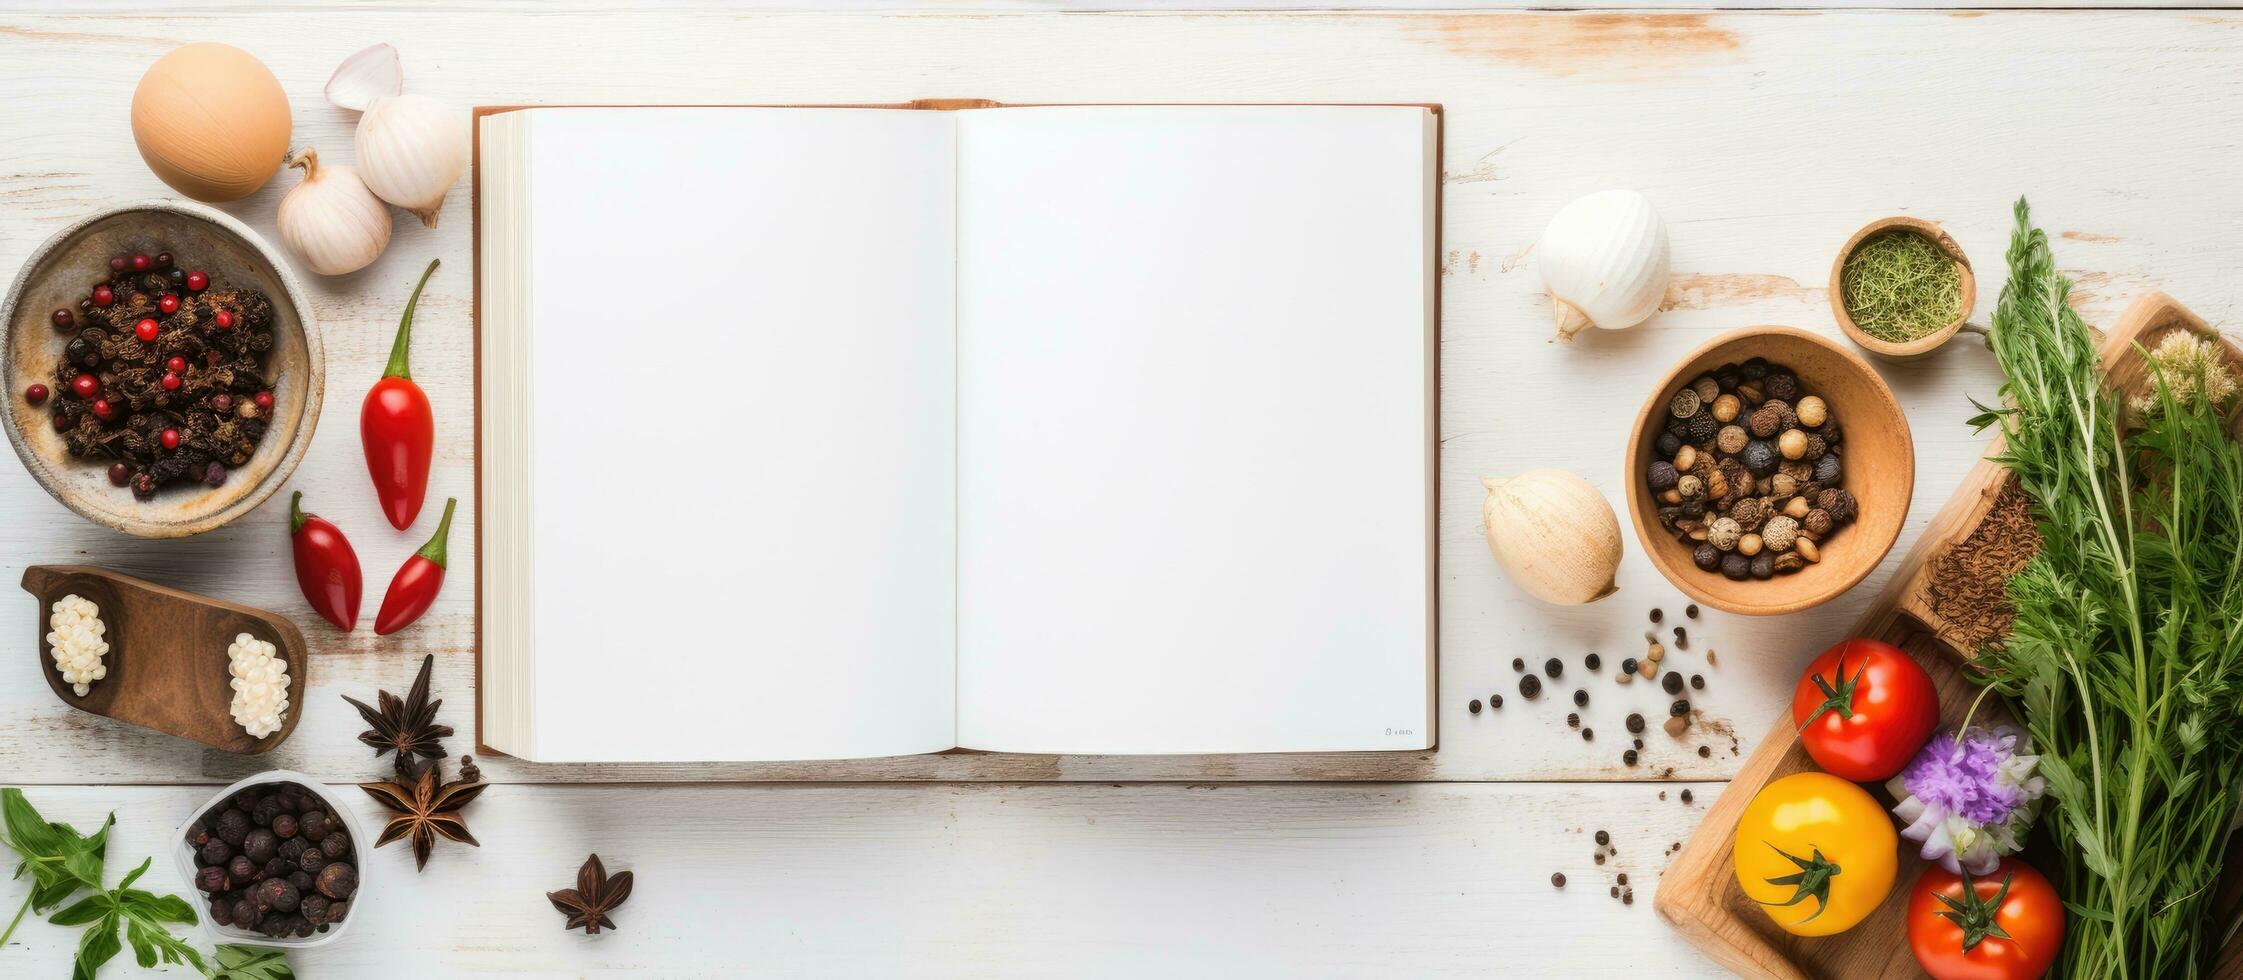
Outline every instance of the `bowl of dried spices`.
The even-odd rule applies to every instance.
[[[201,921],[219,940],[294,949],[322,946],[339,940],[365,902],[363,849],[373,846],[352,808],[311,777],[294,771],[274,770],[243,779],[223,789],[175,831],[172,848],[180,874],[196,892]]]
[[[1872,222],[1854,234],[1839,251],[1832,265],[1828,293],[1833,315],[1847,337],[1872,354],[1903,361],[1927,355],[1970,327],[1967,322],[1976,301],[1975,277],[1966,254],[1939,224],[1916,218],[1897,215]]]
[[[1778,615],[1811,608],[1845,592],[1866,577],[1891,549],[1908,512],[1914,486],[1914,448],[1907,421],[1890,390],[1868,363],[1831,340],[1797,328],[1760,325],[1724,334],[1688,355],[1659,381],[1644,406],[1626,451],[1628,507],[1639,541],[1658,571],[1695,601],[1739,615]]]
[[[191,203],[159,200],[111,208],[68,224],[35,249],[0,305],[7,338],[0,346],[0,371],[10,389],[0,395],[0,416],[12,445],[36,481],[66,507],[99,524],[140,537],[182,537],[218,528],[260,505],[286,480],[309,445],[323,394],[323,352],[310,305],[292,273],[274,249],[232,215]]]

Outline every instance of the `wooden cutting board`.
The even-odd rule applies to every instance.
[[[95,567],[34,565],[25,569],[21,586],[39,602],[38,633],[33,649],[51,689],[65,703],[84,711],[194,741],[229,752],[253,755],[270,751],[288,737],[299,720],[308,677],[307,647],[299,628],[278,614],[162,586]],[[287,665],[289,709],[279,729],[262,739],[254,738],[232,719],[228,646],[242,632],[272,643]],[[80,697],[55,666],[46,638],[48,618],[55,602],[74,593],[98,605],[110,649],[102,661],[108,673]]]
[[[1903,918],[1908,892],[1925,866],[1912,841],[1900,841],[1900,876],[1884,904],[1855,928],[1833,937],[1801,938],[1781,931],[1735,884],[1731,841],[1744,809],[1761,788],[1775,779],[1813,768],[1787,713],[1755,750],[1662,877],[1655,904],[1658,912],[1709,957],[1743,976],[1757,978],[1908,978],[1924,976],[1907,945]],[[1928,670],[1941,692],[1942,717],[1950,724],[1964,717],[1979,690],[1964,674],[1971,650],[1960,629],[1937,614],[1927,589],[1933,562],[1969,537],[1995,503],[2007,481],[2007,470],[1988,459],[1977,465],[1930,524],[1853,635],[1884,640],[1907,651]],[[2104,363],[2109,377],[2124,390],[2143,384],[2146,368],[2134,347],[2150,347],[2174,328],[2210,333],[2207,323],[2161,292],[2143,298],[2129,308],[2104,343]],[[2232,909],[2243,886],[2243,846],[2230,847],[2224,881],[2225,909]],[[2243,976],[2243,937],[2224,949],[2218,976]],[[2243,366],[2243,348],[2224,338],[2231,362]],[[1990,700],[1978,715],[1990,721],[2005,720]],[[1867,787],[1889,807],[1892,802],[1880,787]],[[1999,439],[1986,455],[1999,453]]]

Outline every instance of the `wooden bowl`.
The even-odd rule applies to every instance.
[[[215,209],[180,201],[151,201],[110,209],[72,223],[45,241],[21,270],[0,307],[6,337],[0,348],[0,373],[8,387],[0,396],[0,419],[16,452],[39,485],[72,510],[98,524],[144,538],[184,537],[220,527],[260,505],[286,481],[309,446],[324,391],[323,349],[307,298],[278,253],[241,222]],[[75,310],[92,286],[109,278],[107,260],[113,255],[169,251],[222,285],[261,289],[273,302],[275,343],[265,362],[275,400],[270,426],[247,465],[232,470],[222,487],[170,485],[147,502],[108,482],[105,461],[74,459],[52,427],[46,409],[31,407],[22,394],[31,382],[53,384],[53,370],[73,332],[54,329],[48,317],[57,307]],[[58,389],[50,397],[70,397]]]
[[[1924,356],[1944,345],[1963,329],[1975,305],[1975,277],[1969,260],[1957,243],[1936,223],[1912,217],[1894,216],[1873,221],[1852,236],[1838,252],[1830,272],[1828,298],[1835,320],[1850,340],[1871,353],[1891,360],[1909,360]],[[1895,230],[1912,231],[1932,241],[1957,263],[1961,277],[1959,311],[1951,322],[1927,335],[1912,341],[1898,343],[1879,339],[1862,330],[1854,321],[1844,304],[1843,272],[1846,261],[1861,244],[1876,234]]]
[[[1626,479],[1629,515],[1645,552],[1666,579],[1699,603],[1742,615],[1779,615],[1811,608],[1838,596],[1861,581],[1891,549],[1906,518],[1914,486],[1914,449],[1906,419],[1886,384],[1864,360],[1816,334],[1790,327],[1758,325],[1722,335],[1689,355],[1664,376],[1647,398],[1626,451]],[[1821,543],[1821,560],[1795,573],[1766,580],[1731,581],[1718,571],[1701,571],[1691,559],[1692,548],[1666,531],[1657,520],[1659,502],[1645,480],[1672,396],[1695,379],[1724,364],[1743,361],[1756,356],[1794,370],[1806,390],[1823,398],[1843,430],[1841,485],[1858,497],[1860,513],[1855,522],[1835,531]]]
[[[64,703],[90,713],[151,729],[230,752],[255,755],[272,750],[292,733],[301,715],[308,678],[307,645],[299,629],[278,614],[173,589],[95,567],[35,565],[25,568],[21,586],[39,602],[33,652],[50,687]],[[289,709],[280,729],[259,740],[232,720],[228,647],[241,632],[271,643],[287,665]],[[106,676],[92,683],[86,696],[78,696],[56,667],[46,638],[52,605],[71,593],[96,603],[110,649],[103,659]]]

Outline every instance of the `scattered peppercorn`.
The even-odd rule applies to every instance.
[[[1567,717],[1567,722],[1569,727],[1578,729],[1580,726],[1580,717],[1578,713],[1569,713]]]
[[[1683,627],[1677,626],[1673,631],[1676,649],[1687,649],[1688,636],[1686,631]]]
[[[1582,737],[1584,741],[1593,741],[1594,735],[1593,728],[1585,727],[1581,729]]]
[[[1702,758],[1710,757],[1711,751],[1709,746],[1701,745],[1697,749],[1697,754]]]
[[[1522,658],[1515,657],[1512,662],[1512,666],[1515,672],[1523,672],[1525,669],[1525,664]]]
[[[1550,657],[1544,664],[1544,672],[1550,679],[1555,679],[1561,676],[1563,671],[1563,664],[1558,658]]]
[[[1539,695],[1541,687],[1540,679],[1536,675],[1526,674],[1521,677],[1518,685],[1520,694],[1530,700],[1535,698]]]
[[[1476,699],[1472,699],[1468,705],[1468,711],[1472,714],[1476,715],[1482,712],[1482,704],[1480,700]]]
[[[1682,803],[1689,804],[1693,802],[1693,795],[1692,790],[1686,788],[1681,791],[1680,798]]]
[[[1551,875],[1550,880],[1553,886],[1561,889],[1565,886],[1566,878],[1562,872],[1558,872]]]
[[[1690,702],[1686,699],[1676,699],[1670,706],[1670,716],[1678,717],[1687,715],[1690,710]]]
[[[1695,690],[1702,690],[1705,684],[1705,680],[1702,674],[1692,674],[1689,683],[1691,688]]]
[[[1652,623],[1656,624],[1661,622],[1663,618],[1663,610],[1655,606],[1650,612],[1649,618]]]
[[[1626,719],[1626,729],[1632,733],[1640,733],[1644,730],[1645,724],[1643,716],[1639,713],[1630,713]]]
[[[1632,675],[1637,671],[1639,664],[1637,658],[1624,658],[1621,664],[1621,670],[1624,675]]]
[[[1700,612],[1699,607],[1695,604],[1690,604],[1686,609],[1686,616],[1694,620],[1698,618]]]
[[[1573,696],[1573,701],[1577,706],[1584,707],[1588,704],[1589,697],[1586,691],[1577,689]]]
[[[1684,681],[1681,675],[1675,672],[1669,672],[1664,675],[1661,683],[1665,692],[1671,695],[1680,693],[1684,686]]]
[[[1500,709],[1503,705],[1503,698],[1501,694],[1490,694],[1488,701],[1489,709]]]
[[[1625,765],[1632,767],[1638,764],[1639,755],[1636,749],[1631,748],[1624,751],[1622,757]]]
[[[1601,669],[1601,657],[1596,653],[1592,652],[1585,655],[1584,662],[1585,669],[1593,672]]]
[[[1600,846],[1604,846],[1610,844],[1610,837],[1608,831],[1601,829],[1595,832],[1594,837],[1595,843]]]

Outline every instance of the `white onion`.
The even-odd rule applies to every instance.
[[[304,179],[281,199],[275,221],[283,243],[304,260],[312,271],[321,275],[343,275],[365,267],[378,257],[391,239],[392,224],[388,208],[373,194],[350,167],[320,165],[315,149],[307,148],[291,158],[288,165],[304,169]]]
[[[362,116],[355,133],[359,174],[378,198],[416,214],[428,228],[437,226],[437,213],[448,190],[464,172],[470,151],[467,116],[427,96],[407,94],[375,99]]]

